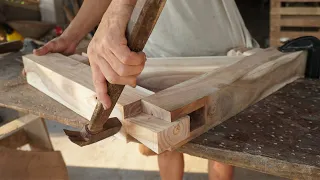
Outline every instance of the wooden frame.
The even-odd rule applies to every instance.
[[[143,82],[144,78],[159,79],[159,74],[170,74],[170,78],[174,79],[176,85],[169,87],[168,83],[161,83],[163,80],[153,84],[149,84],[147,89],[141,87],[134,88],[126,87],[116,105],[111,116],[118,117],[124,126],[118,135],[128,139],[129,135],[142,143],[157,153],[161,153],[167,150],[173,150],[218,124],[235,115],[247,107],[269,95],[289,83],[304,76],[306,57],[306,53],[300,52],[286,54],[271,48],[265,50],[261,50],[250,56],[216,58],[214,57],[183,58],[189,68],[183,69],[181,74],[187,74],[186,78],[175,78],[174,73],[179,77],[179,69],[171,68],[177,66],[177,62],[171,62],[170,58],[164,61],[148,60],[145,71],[141,75],[139,82]],[[85,108],[87,113],[82,115],[90,121],[92,111],[95,106],[94,99],[94,90],[91,78],[91,68],[77,60],[57,54],[50,54],[42,57],[29,55],[23,57],[28,83],[76,112],[81,108]],[[152,92],[148,89],[155,89],[162,90],[158,92]],[[198,67],[191,68],[197,61]],[[78,105],[83,103],[88,103],[82,106]],[[142,83],[138,85],[147,85]]]
[[[320,0],[271,0],[270,3],[270,46],[278,46],[282,44],[280,40],[281,38],[285,38],[288,40],[296,38],[303,36],[314,36],[320,38],[320,34],[318,30],[320,22],[320,5],[311,7],[305,7],[301,6],[293,7],[286,7],[281,4],[284,3],[292,4],[296,3],[300,3],[300,4],[308,2],[309,3],[320,3]],[[292,29],[293,28],[310,28],[306,31],[296,30]],[[282,28],[289,28],[292,30],[282,30]],[[310,29],[311,28],[315,28],[315,30]]]

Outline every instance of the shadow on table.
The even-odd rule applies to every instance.
[[[83,167],[67,166],[70,180],[89,180],[87,179],[94,180],[161,180],[160,176],[158,171],[152,171],[132,170],[128,169],[106,168]],[[287,179],[270,175],[265,174],[241,168],[235,168],[235,175],[234,179],[237,180],[287,180]],[[208,176],[207,173],[185,173],[183,180],[207,180]]]
[[[70,180],[124,180],[159,180],[161,179],[158,171],[151,171],[133,170],[127,169],[107,168],[103,168],[85,167],[67,166]],[[209,178],[208,177],[207,173],[185,173],[184,180],[206,180]]]

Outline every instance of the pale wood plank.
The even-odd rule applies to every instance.
[[[239,88],[234,86],[235,83],[238,83],[239,79],[246,77],[252,81],[264,81],[264,79],[260,79],[259,77],[271,72],[276,67],[273,67],[284,62],[289,63],[298,59],[300,63],[305,62],[305,59],[296,57],[300,55],[299,53],[287,54],[282,53],[275,49],[271,48],[247,57],[236,63],[213,72],[200,76],[157,93],[154,95],[142,99],[143,108],[145,112],[161,119],[168,121],[173,121],[178,118],[192,112],[205,105],[210,99],[210,95],[213,94],[213,95],[226,93],[224,90],[228,87]],[[288,72],[294,72],[298,67],[291,68],[293,69],[288,68]],[[228,100],[231,98],[226,97],[225,102],[228,103],[233,104],[233,102]],[[244,94],[244,97],[255,97],[251,94]],[[300,76],[301,72],[299,70],[300,74],[291,74],[293,77]],[[236,93],[233,98],[241,98],[242,96],[238,97]],[[244,85],[239,87],[244,87],[250,85],[249,83]],[[246,76],[249,73],[252,77]],[[277,79],[282,79],[279,77],[274,77]],[[276,61],[280,58],[280,62]],[[255,88],[259,90],[259,86]],[[260,91],[264,91],[264,89],[260,89]],[[248,102],[244,101],[242,104]],[[300,68],[304,68],[302,65]]]
[[[32,54],[23,57],[24,64],[27,75],[27,80],[29,84],[66,106],[87,119],[90,120],[97,102],[95,94],[95,89],[92,81],[91,68],[87,65],[80,62],[56,53],[55,53],[44,56],[36,56]],[[121,108],[144,97],[144,93],[151,94],[153,93],[151,91],[143,90],[143,92],[141,87],[133,88],[126,86],[122,94],[117,103]],[[129,115],[125,116],[129,118]]]
[[[244,56],[229,57],[225,56],[205,56],[201,57],[170,57],[152,58],[148,58],[145,65],[144,69],[140,75],[139,75],[137,84],[140,86],[155,92],[162,90],[177,84],[192,78],[196,76],[231,64],[241,60]],[[74,54],[76,55],[68,56],[80,62],[84,63],[89,64],[86,53],[82,53],[82,55]],[[183,64],[183,66],[180,65]]]
[[[147,114],[142,113],[137,116],[130,118],[126,119],[125,123],[126,129],[129,134],[136,139],[141,142],[152,150],[157,153],[161,153],[169,149],[173,146],[186,139],[190,136],[190,118],[187,116],[184,117],[175,122],[171,123],[164,121],[160,119],[156,119],[152,116]]]
[[[89,60],[87,56],[83,56],[78,54],[72,54],[74,55],[70,55],[69,57],[84,64],[89,65],[90,65]]]
[[[77,61],[57,53],[53,53],[45,56],[37,56],[32,54],[23,56],[23,60],[26,73],[27,82],[31,85],[72,110],[87,119],[90,120],[97,102],[95,96],[94,88],[93,83],[91,79],[91,71],[90,67]]]
[[[165,89],[185,81],[202,74],[208,72],[233,64],[242,59],[245,56],[236,56],[232,57],[222,56],[210,56],[208,57],[185,57],[153,58],[149,58],[146,62],[145,68],[139,76],[137,83],[138,85],[151,90],[155,92]]]

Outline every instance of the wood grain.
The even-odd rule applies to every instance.
[[[93,83],[91,79],[91,71],[90,67],[77,61],[57,53],[53,53],[45,56],[38,56],[31,54],[23,56],[23,61],[26,73],[27,82],[31,85],[72,110],[87,119],[90,120],[95,107],[97,103],[95,96],[94,88]]]
[[[137,83],[138,85],[155,92],[165,89],[190,79],[201,74],[215,70],[219,68],[227,66],[232,64],[242,59],[244,56],[231,57],[221,56],[211,56],[207,57],[179,57],[157,58],[148,58],[146,62],[145,67],[141,74],[139,75]]]
[[[88,57],[86,56],[81,55],[77,54],[72,54],[74,55],[70,55],[69,57],[84,64],[89,65],[90,65]]]
[[[227,88],[239,89],[242,86],[246,91],[246,86],[259,82],[265,81],[270,83],[270,87],[277,89],[282,85],[286,85],[286,81],[280,82],[284,78],[275,77],[275,80],[265,79],[259,78],[266,74],[270,73],[283,63],[285,64],[297,60],[301,67],[294,66],[292,69],[284,71],[290,74],[293,78],[300,77],[304,70],[303,62],[305,64],[305,58],[300,58],[301,52],[290,54],[284,54],[275,49],[271,48],[247,57],[240,61],[225,68],[222,68],[214,72],[205,74],[157,93],[142,100],[143,107],[145,112],[164,120],[169,121],[173,121],[178,118],[192,112],[205,105],[207,99],[209,102],[212,95],[219,98],[222,104],[218,104],[216,108],[222,108],[227,105],[231,106],[236,104],[232,101],[225,90]],[[245,108],[248,103],[252,103],[252,99],[248,99],[251,101],[238,102],[244,104],[241,108]],[[255,92],[264,92],[265,89],[253,86],[256,89]],[[244,85],[238,84],[242,78],[248,79]],[[235,92],[233,99],[237,100],[238,98],[242,99],[239,91],[239,96]],[[244,97],[253,97],[249,92],[246,94],[240,93],[247,96]],[[230,108],[225,108],[225,111],[230,111]],[[265,94],[258,94],[262,97]],[[300,71],[296,72],[298,68]],[[216,94],[222,94],[219,96]]]
[[[60,152],[33,152],[13,150],[6,150],[0,149],[0,175],[1,179],[6,180],[20,179],[29,180],[45,179],[46,180],[69,180],[66,165],[63,160],[63,158]]]
[[[142,113],[132,118],[128,118],[124,121],[126,125],[126,129],[129,134],[136,139],[141,142],[152,150],[157,153],[161,153],[169,149],[173,146],[189,137],[190,133],[190,117],[186,116],[173,123],[167,122],[160,119],[154,118],[153,116],[146,114]]]

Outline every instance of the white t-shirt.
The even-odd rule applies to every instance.
[[[234,0],[167,0],[166,4],[152,33],[144,49],[144,51],[148,57],[174,57],[197,56],[208,56],[225,55],[231,49],[237,47],[249,47],[258,46],[253,44],[253,41],[245,25]]]

